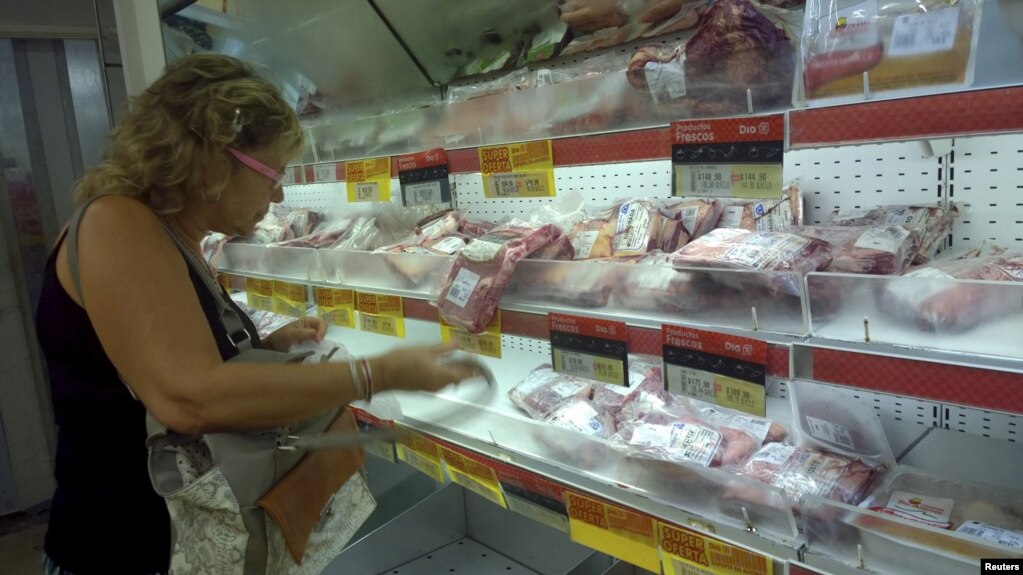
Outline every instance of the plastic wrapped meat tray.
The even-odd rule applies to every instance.
[[[809,226],[793,229],[795,233],[825,241],[831,245],[832,262],[827,271],[843,273],[859,273],[881,275],[899,275],[907,269],[915,257],[919,247],[919,233],[898,225],[883,226],[843,227]]]
[[[933,206],[894,205],[867,209],[847,210],[837,210],[833,212],[827,225],[832,226],[859,226],[900,225],[918,233],[920,237],[920,245],[913,263],[921,264],[926,263],[933,259],[944,239],[950,232],[953,218],[957,215],[959,209],[954,206],[949,209]]]
[[[544,420],[560,407],[569,401],[575,399],[588,399],[592,391],[592,382],[588,380],[555,372],[551,365],[543,365],[534,370],[521,382],[509,391],[509,397],[514,404],[528,414],[532,419]]]

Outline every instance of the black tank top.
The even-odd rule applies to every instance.
[[[44,551],[62,568],[78,575],[137,575],[167,572],[171,548],[170,520],[163,499],[154,492],[147,471],[145,410],[120,380],[115,368],[105,354],[85,310],[76,304],[59,283],[54,262],[62,240],[47,261],[36,318],[37,335],[47,363],[55,421],[58,427],[55,473],[57,487],[53,498]],[[226,336],[215,302],[195,270],[189,269],[189,275],[222,356],[225,360],[238,354]],[[240,314],[256,348],[259,344],[255,328],[244,312]]]

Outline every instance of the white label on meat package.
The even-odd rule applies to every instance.
[[[703,426],[691,424],[676,423],[672,425],[671,442],[671,447],[676,450],[680,450],[679,456],[683,459],[693,461],[702,465],[707,466],[711,463],[721,441],[721,436],[718,432]]]
[[[954,504],[954,499],[934,497],[901,491],[893,491],[884,509],[894,515],[922,522],[941,528],[948,528],[952,525],[949,522]]]
[[[739,205],[725,206],[718,224],[718,228],[738,228],[741,226],[742,218],[745,206]]]
[[[636,426],[630,439],[628,440],[629,444],[638,446],[647,447],[666,448],[671,447],[672,437],[672,427],[665,425],[643,423]]]
[[[598,412],[589,404],[582,401],[578,401],[560,409],[551,416],[548,422],[561,427],[565,427],[589,435],[606,436],[606,427],[600,419]]]
[[[777,234],[775,235],[751,235],[741,243],[730,248],[724,255],[725,259],[754,269],[771,270],[784,267],[784,264],[795,259],[798,252],[808,244],[810,240],[791,234]]]
[[[949,7],[938,11],[903,15],[897,18],[894,25],[891,42],[888,48],[888,55],[894,57],[915,56],[950,51],[954,45],[959,16],[959,7]]]
[[[820,34],[818,42],[820,52],[841,52],[862,50],[876,45],[880,42],[877,24],[877,6],[875,0],[867,0],[853,3],[853,6],[838,10],[835,15],[836,26],[825,34]],[[822,20],[818,24],[822,26],[827,25],[827,20]]]
[[[463,256],[471,260],[481,262],[489,262],[494,260],[500,250],[503,246],[503,244],[491,242],[478,238],[471,241],[462,251]]]
[[[464,308],[474,291],[476,286],[480,280],[480,276],[467,268],[463,266],[459,271],[447,293],[447,299],[459,307]]]
[[[855,247],[860,248],[876,250],[893,254],[898,254],[902,245],[911,232],[901,226],[888,226],[886,227],[876,227],[870,228],[863,232],[855,243]]]
[[[439,241],[431,246],[431,249],[449,254],[453,254],[463,250],[467,246],[464,240],[456,236],[450,236]]]
[[[612,245],[612,250],[616,256],[625,255],[640,255],[646,253],[650,237],[651,227],[650,212],[646,204],[639,202],[629,202],[619,206],[615,235]]]
[[[747,465],[755,463],[765,463],[772,466],[782,468],[785,464],[796,450],[794,446],[777,443],[770,443],[758,451],[752,456]]]
[[[648,62],[644,68],[644,75],[652,97],[656,104],[668,99],[676,99],[686,95],[686,87],[684,66],[680,58],[666,62]]]
[[[701,410],[701,415],[710,422],[723,426],[734,428],[745,432],[751,436],[761,445],[766,438],[771,425],[770,421],[766,419],[752,416],[730,414],[720,409],[708,407]]]
[[[696,228],[701,206],[696,205],[694,206],[690,206],[682,209],[680,213],[682,222],[685,229],[691,236],[696,234],[698,230]]]
[[[896,207],[882,208],[882,215],[879,223],[886,225],[902,225],[911,227],[915,227],[925,223],[930,213],[930,209],[925,207]]]
[[[571,239],[571,242],[575,251],[574,259],[585,259],[589,258],[592,249],[596,241],[599,236],[600,232],[595,230],[576,233]]]
[[[578,394],[584,387],[582,384],[564,381],[560,381],[554,384],[548,389],[555,395],[562,398],[570,398]]]
[[[754,216],[756,220],[757,231],[783,232],[789,229],[793,225],[792,209],[791,204],[787,199],[772,206],[758,202],[754,209]]]
[[[838,225],[844,225],[845,222],[849,222],[854,220],[858,220],[867,216],[874,210],[867,208],[865,209],[858,209],[843,211],[839,211],[832,216],[831,223]]]
[[[433,204],[441,202],[441,183],[438,181],[431,181],[408,184],[404,185],[405,195],[407,205]]]
[[[850,449],[856,449],[848,429],[844,426],[809,416],[805,416],[809,429],[810,434],[814,437],[830,443],[844,446]]]
[[[672,281],[678,274],[673,268],[665,268],[655,267],[650,269],[637,270],[638,277],[635,284],[636,288],[646,290],[660,292],[664,292],[668,291]]]
[[[1015,531],[1011,531],[994,525],[973,521],[969,521],[960,525],[956,530],[956,532],[977,537],[989,541],[1014,549],[1023,550],[1023,533]]]
[[[827,497],[835,488],[848,467],[848,462],[822,453],[807,451],[801,451],[793,455],[784,473],[789,477],[800,477],[799,481],[788,480],[788,483],[796,485],[800,496],[792,499],[800,499],[802,495],[814,495]]]

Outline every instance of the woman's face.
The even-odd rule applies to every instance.
[[[231,160],[235,165],[232,175],[226,187],[222,190],[219,200],[215,203],[209,228],[227,235],[247,235],[253,232],[256,225],[268,211],[270,202],[278,203],[283,201],[283,191],[281,186],[269,177],[246,165],[232,155]],[[284,171],[285,161],[265,150],[244,153],[265,166],[278,173]]]

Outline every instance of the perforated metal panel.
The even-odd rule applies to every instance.
[[[546,361],[550,362],[551,354],[551,347],[549,341],[532,338],[515,336],[502,334],[502,348],[505,350],[515,350],[533,355],[531,359],[535,359],[537,365]]]
[[[798,178],[802,181],[806,206],[806,222],[814,224],[824,224],[834,210],[863,208],[887,204],[911,204],[915,203],[933,205],[943,200],[939,159],[935,157],[925,157],[924,147],[918,142],[895,143],[829,148],[787,152],[785,156],[784,177],[789,180]]]
[[[986,241],[995,242],[1006,247],[1023,248],[1023,133],[998,136],[960,138],[955,140],[950,160],[951,173],[949,191],[949,198],[961,204],[965,210],[953,230],[953,247],[957,249],[977,246]]]
[[[1016,442],[1023,440],[1023,417],[1007,413],[990,411],[966,407],[945,405],[944,409],[943,426],[946,429]]]
[[[878,412],[883,420],[895,421],[905,423],[912,423],[930,427],[940,426],[942,422],[942,405],[936,402],[924,401],[913,398],[901,397],[889,394],[871,392],[863,390],[853,390],[853,396],[865,402]]]

